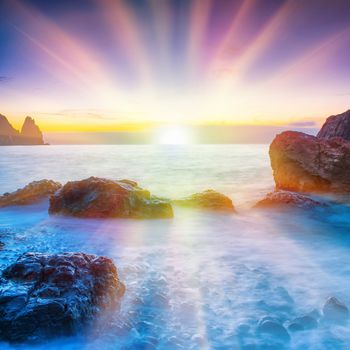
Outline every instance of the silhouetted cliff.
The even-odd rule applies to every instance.
[[[30,117],[26,117],[24,123],[20,132],[13,128],[9,122],[6,117],[0,114],[0,145],[44,145],[43,137],[42,133],[40,129],[35,123],[34,119]]]

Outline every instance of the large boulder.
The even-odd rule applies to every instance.
[[[258,208],[281,208],[285,207],[305,209],[310,209],[327,206],[325,204],[320,202],[305,195],[298,193],[288,191],[280,190],[269,193],[253,207]]]
[[[48,197],[53,194],[59,189],[61,188],[61,184],[57,182],[50,180],[43,179],[45,180],[35,181],[30,183],[26,186],[22,188],[10,193],[6,193],[0,196],[0,207],[10,206],[15,205],[27,205],[35,203],[40,201]]]
[[[349,141],[350,141],[350,109],[342,114],[330,116],[326,121],[317,135],[317,137],[322,138],[329,139],[335,137],[340,137]]]
[[[0,280],[0,339],[14,342],[35,341],[57,336],[74,334],[84,326],[91,324],[95,317],[104,310],[108,310],[117,306],[125,290],[124,285],[119,281],[116,267],[110,259],[104,257],[79,253],[68,253],[49,255],[37,253],[25,253],[16,262],[5,269]]]
[[[88,218],[136,218],[140,219],[147,218],[173,218],[173,212],[171,204],[164,200],[151,196],[150,192],[137,186],[137,183],[129,180],[124,180],[116,181],[95,177],[91,177],[85,180],[69,182],[66,184],[50,198],[50,202],[49,213]]]
[[[299,132],[287,131],[276,136],[271,144],[269,153],[275,181],[277,189],[281,189],[304,192],[350,192],[350,142],[341,138],[323,139]]]
[[[220,193],[210,189],[199,193],[196,193],[188,197],[181,199],[171,201],[177,205],[192,208],[218,211],[235,212],[235,209],[232,200],[228,197]]]

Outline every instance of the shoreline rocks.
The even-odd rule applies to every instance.
[[[172,203],[177,204],[175,205],[191,208],[208,210],[228,212],[236,212],[233,203],[231,199],[225,195],[211,189],[209,189],[202,192],[194,194],[185,198],[176,200],[172,200]]]
[[[318,138],[330,139],[336,137],[340,137],[346,140],[350,141],[350,110],[349,110],[341,114],[328,117],[326,121],[317,135]]]
[[[253,208],[266,208],[287,207],[305,209],[312,209],[322,207],[326,207],[326,204],[313,199],[305,195],[299,193],[288,191],[282,190],[278,190],[273,192],[268,193],[264,198],[255,204]]]
[[[290,131],[286,131],[276,136],[270,146],[269,152],[273,174],[276,185],[276,189],[281,189],[300,192],[314,192],[318,193],[327,192],[350,192],[350,142],[341,138],[323,139],[302,133]]]
[[[138,187],[137,183],[129,180],[123,180],[117,181],[94,177],[83,180],[68,182],[50,198],[49,214],[72,216],[84,218],[133,218],[138,219],[173,218],[173,210],[171,204],[167,201],[163,200],[151,195],[149,191],[143,189]]]
[[[13,264],[9,266],[4,270],[0,279],[0,339],[12,342],[37,341],[58,336],[71,335],[79,331],[94,320],[95,316],[105,310],[109,310],[118,306],[126,288],[119,280],[117,270],[111,259],[104,257],[79,253],[46,254],[34,253],[25,253]]]
[[[6,193],[0,196],[0,208],[2,207],[18,205],[28,205],[33,204],[42,200],[48,197],[53,194],[63,186],[60,183],[50,180],[43,179],[45,180],[34,181],[22,188],[10,193]]]

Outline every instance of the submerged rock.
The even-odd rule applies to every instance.
[[[305,195],[300,194],[295,192],[280,190],[278,190],[267,194],[266,197],[255,204],[254,208],[265,208],[286,207],[290,207],[304,209],[311,209],[319,207],[323,207],[327,205],[311,198]]]
[[[344,322],[348,320],[349,316],[349,310],[347,306],[336,298],[334,297],[330,297],[326,302],[323,308],[323,313],[324,317],[327,321],[340,322]]]
[[[318,321],[313,317],[309,315],[305,315],[305,316],[298,317],[293,320],[288,327],[289,330],[294,332],[295,331],[307,330],[316,329],[318,326]]]
[[[151,195],[149,191],[143,189],[137,186],[137,183],[129,180],[124,180],[116,181],[95,177],[91,177],[85,180],[68,182],[56,193],[50,199],[50,205],[49,210],[50,214],[58,214],[78,217],[93,218],[136,218],[140,219],[147,218],[173,218],[173,212],[171,204],[168,202]]]
[[[299,132],[287,131],[276,136],[271,144],[269,153],[275,182],[277,189],[281,189],[304,192],[350,192],[350,143],[342,138],[322,139]]]
[[[10,193],[6,193],[0,197],[0,207],[10,206],[15,205],[27,205],[35,203],[40,201],[48,197],[53,194],[59,189],[61,188],[61,184],[57,182],[50,180],[46,180],[35,181],[30,183],[26,186],[14,192]]]
[[[5,269],[0,280],[0,338],[9,341],[18,342],[31,340],[35,341],[56,336],[73,334],[83,326],[89,324],[99,312],[113,308],[117,306],[125,289],[124,285],[119,281],[116,267],[110,259],[104,257],[79,253],[68,253],[49,255],[37,253],[25,253],[16,262]]]
[[[281,324],[275,320],[269,317],[266,317],[259,321],[258,328],[258,332],[261,333],[266,334],[284,341],[288,341],[290,340],[290,336],[289,334],[282,324]]]
[[[326,121],[317,135],[317,137],[322,138],[329,139],[335,137],[340,137],[346,140],[350,141],[350,109],[342,114],[330,116]]]
[[[210,189],[209,189],[202,192],[194,194],[188,197],[181,199],[171,201],[175,204],[181,206],[194,208],[199,209],[205,209],[209,210],[222,211],[235,212],[235,209],[232,200],[228,197],[220,193]]]

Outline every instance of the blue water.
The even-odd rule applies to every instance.
[[[33,180],[49,178],[63,182],[92,175],[120,179],[129,177],[158,195],[175,198],[212,187],[228,195],[233,199],[239,213],[235,215],[191,211],[175,208],[175,218],[171,220],[86,220],[47,216],[47,202],[27,207],[0,209],[0,240],[6,244],[0,255],[0,269],[12,262],[24,251],[51,252],[80,251],[112,257],[127,288],[120,310],[112,311],[112,318],[101,316],[92,329],[75,337],[59,339],[40,345],[11,345],[0,343],[0,349],[141,349],[159,350],[226,349],[262,350],[301,349],[350,349],[349,324],[338,325],[320,322],[318,329],[292,333],[290,341],[264,335],[257,331],[258,320],[265,316],[273,317],[286,327],[289,320],[306,314],[314,309],[321,309],[327,297],[335,296],[350,307],[350,227],[349,206],[345,203],[331,206],[327,214],[260,210],[251,210],[251,206],[274,187],[266,145],[207,145],[203,146],[59,146],[37,147],[0,147],[0,192],[11,191]]]

